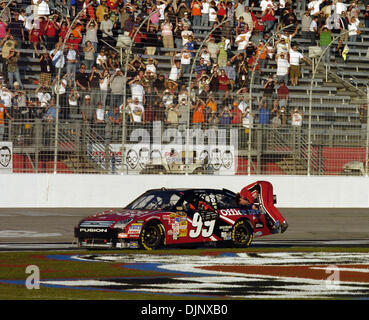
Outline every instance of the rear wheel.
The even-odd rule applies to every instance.
[[[249,224],[246,220],[238,220],[234,225],[232,229],[232,233],[231,237],[232,237],[233,246],[241,248],[244,247],[248,247],[251,243],[253,238],[253,234],[252,229]]]
[[[158,223],[152,223],[144,226],[140,236],[140,241],[141,247],[147,250],[151,250],[156,249],[162,244],[162,242],[164,235],[163,227]]]

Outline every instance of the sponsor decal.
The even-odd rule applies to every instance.
[[[107,228],[111,226],[114,222],[115,221],[90,221],[86,220],[88,221],[83,221],[80,225],[80,227],[88,228],[86,227],[93,228]]]
[[[79,231],[82,232],[91,233],[89,232],[94,233],[107,233],[108,231],[108,229],[98,228],[80,228]]]
[[[180,229],[179,232],[179,237],[187,237],[187,229]]]
[[[242,215],[241,211],[238,209],[222,209],[218,211],[221,213],[220,214],[224,216],[233,216]]]
[[[139,245],[138,241],[132,241],[129,243],[129,247],[132,248],[138,248],[139,246]]]
[[[222,239],[226,241],[227,240],[231,240],[231,232],[221,232],[221,235]]]
[[[242,209],[238,209],[234,208],[236,209],[220,209],[219,212],[221,215],[225,216],[229,216],[248,215],[260,215],[261,213],[261,211],[256,209],[247,209],[249,210]]]
[[[128,230],[128,234],[138,234],[140,233],[142,228],[142,224],[135,223],[135,224],[130,225],[129,229]]]

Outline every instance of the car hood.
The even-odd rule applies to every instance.
[[[125,209],[121,209],[117,210],[114,209],[110,210],[103,211],[87,217],[82,220],[85,221],[107,221],[116,222],[120,220],[131,219],[145,219],[151,216],[159,213],[163,213],[163,211],[155,210],[139,210]]]

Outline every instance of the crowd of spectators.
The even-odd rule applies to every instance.
[[[289,87],[299,86],[302,65],[311,62],[300,51],[293,38],[298,34],[324,49],[332,40],[332,33],[341,34],[341,42],[325,55],[325,62],[330,63],[330,51],[334,54],[336,63],[342,63],[343,41],[357,42],[359,23],[369,27],[369,6],[364,6],[363,21],[359,21],[360,11],[357,1],[329,0],[260,0],[141,0],[31,0],[0,3],[1,91],[0,127],[6,120],[43,119],[54,122],[58,111],[60,120],[70,121],[80,119],[93,126],[103,135],[108,124],[117,140],[124,110],[127,114],[127,121],[134,126],[160,121],[173,126],[185,126],[188,118],[194,127],[203,128],[225,125],[233,125],[247,128],[253,123],[277,127],[289,124],[301,126],[303,114],[298,109],[289,107]],[[30,49],[39,63],[40,75],[36,80],[25,76],[23,55],[28,55]],[[133,41],[133,53],[129,58],[127,80],[124,75],[124,59],[117,44],[117,39]],[[252,115],[249,111],[249,91],[252,74],[254,84],[262,87],[263,95],[261,99],[253,99]],[[276,69],[275,75],[266,72],[274,60]],[[34,91],[27,88],[29,80],[38,85]],[[199,45],[207,37],[198,57],[194,62]],[[127,83],[127,97],[122,94]],[[163,63],[170,64],[170,68],[161,67]],[[192,71],[192,83],[188,77]],[[57,95],[60,103],[56,107]],[[67,42],[63,51],[64,38]]]

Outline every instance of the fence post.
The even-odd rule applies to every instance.
[[[365,176],[368,177],[368,168],[369,162],[368,164],[369,158],[369,114],[368,110],[369,104],[369,86],[367,86],[366,89],[366,135],[365,154]]]
[[[159,9],[150,13],[141,23],[133,35],[129,48],[126,52],[126,57],[124,71],[124,78],[123,97],[122,120],[122,134],[121,157],[121,174],[124,174],[124,157],[125,153],[126,133],[127,129],[126,126],[126,112],[127,90],[127,83],[128,83],[127,79],[128,67],[130,56],[132,52],[132,48],[134,43],[134,41],[138,33],[142,27],[151,17],[151,16],[160,11],[160,9]]]
[[[56,101],[55,106],[56,110],[55,129],[55,133],[54,154],[54,174],[58,173],[57,172],[57,161],[58,145],[58,141],[59,119],[59,108],[60,92],[59,94],[60,88],[60,81],[61,67],[59,64],[56,86]],[[63,41],[61,49],[64,60],[64,50],[66,42],[71,34],[72,28],[74,24],[77,20],[81,14],[83,12],[88,9],[88,7],[92,5],[94,3],[92,2],[87,5],[87,6],[80,10],[73,20],[69,27],[66,35]]]
[[[334,37],[328,46],[326,46],[313,66],[312,71],[312,77],[310,83],[309,96],[309,100],[308,131],[308,145],[307,166],[307,175],[310,176],[311,174],[311,165],[312,149],[311,151],[312,145],[311,123],[312,119],[312,97],[313,85],[315,78],[316,72],[322,59],[325,54],[327,50],[330,50],[332,44],[343,35],[344,35],[350,32],[351,31],[347,30],[341,34]],[[333,135],[332,138],[333,140]]]
[[[251,75],[250,81],[249,96],[249,114],[253,121],[249,123],[249,127],[248,146],[248,159],[247,163],[248,169],[248,175],[251,175],[252,147],[251,149],[252,139],[252,128],[254,123],[254,119],[252,117],[252,93],[253,85],[255,70],[260,58],[261,53],[265,50],[266,47],[269,43],[272,40],[280,33],[285,29],[286,29],[293,26],[293,24],[292,24],[285,26],[280,29],[277,31],[272,33],[272,35],[264,44],[262,48],[263,49],[259,51],[255,61]],[[246,101],[246,95],[245,93],[245,97],[244,101]]]
[[[192,86],[191,88],[192,77],[197,58],[202,49],[203,46],[215,30],[220,27],[225,23],[229,21],[229,19],[227,19],[222,22],[218,24],[209,32],[201,43],[192,62],[191,67],[191,72],[190,70],[188,85],[189,83],[189,91],[187,103],[188,105],[187,126],[186,134],[186,138],[185,159],[185,165],[186,175],[188,174],[189,162],[189,143],[190,123],[191,123],[190,119],[191,105],[192,105],[191,100],[191,92]]]

